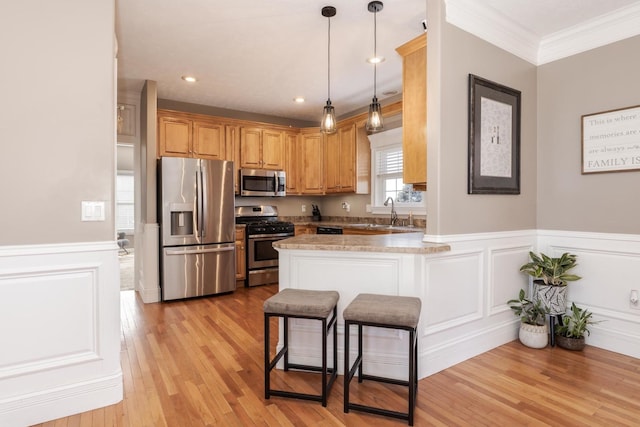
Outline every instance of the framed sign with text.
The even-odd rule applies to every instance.
[[[590,114],[582,116],[582,174],[622,171],[640,170],[640,106],[626,108]]]

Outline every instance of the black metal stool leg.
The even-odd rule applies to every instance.
[[[349,413],[349,387],[351,378],[349,374],[350,370],[349,355],[350,333],[350,323],[347,321],[345,321],[345,328],[344,335],[345,333],[344,356],[344,413]]]
[[[269,323],[270,316],[265,313],[264,316],[264,379],[265,395],[265,399],[270,399],[270,340],[270,327]]]
[[[417,359],[415,356],[416,343],[415,330],[410,330],[409,335],[410,335],[409,344],[409,380],[408,387],[409,391],[408,406],[408,425],[413,426],[414,411],[416,390],[416,367]]]

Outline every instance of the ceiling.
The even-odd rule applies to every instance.
[[[139,93],[145,80],[157,81],[159,98],[287,118],[314,123],[319,122],[323,105],[327,98],[327,43],[328,19],[321,15],[322,6],[334,5],[338,12],[331,20],[331,99],[338,117],[366,107],[373,97],[373,66],[365,61],[373,55],[373,14],[367,10],[368,0],[234,0],[117,0],[116,33],[118,40],[118,90],[122,93]],[[640,34],[640,0],[445,0],[447,21],[535,64],[540,64],[631,36]],[[401,91],[401,59],[394,49],[423,33],[422,21],[426,18],[426,0],[383,0],[384,8],[377,15],[377,53],[386,60],[377,66],[377,95],[381,101]],[[197,76],[198,82],[189,84],[180,78],[185,75]],[[302,95],[307,101],[299,105],[292,100]]]

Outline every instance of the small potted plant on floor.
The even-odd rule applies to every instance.
[[[519,332],[519,339],[522,344],[531,348],[542,348],[546,347],[548,340],[547,327],[545,321],[546,307],[543,306],[541,301],[533,302],[525,297],[525,291],[521,288],[518,299],[513,299],[508,301],[509,307],[513,310],[515,315],[520,317],[521,322]]]
[[[532,252],[529,253],[531,261],[521,266],[520,271],[530,275],[533,279],[534,288],[533,291],[533,301],[542,301],[542,304],[547,307],[550,315],[563,315],[566,311],[566,296],[567,282],[581,279],[581,277],[567,272],[577,266],[576,255],[564,253],[558,258],[549,257],[542,252],[539,256]]]
[[[562,317],[562,324],[556,329],[556,341],[559,347],[571,350],[582,350],[585,346],[585,336],[590,334],[588,326],[593,324],[600,323],[592,320],[592,313],[587,310],[577,307],[573,302],[571,306],[570,314]]]

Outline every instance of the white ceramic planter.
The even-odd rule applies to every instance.
[[[546,347],[548,343],[548,329],[546,324],[541,326],[528,324],[526,323],[521,323],[519,333],[519,339],[522,344],[528,347],[537,349]]]

